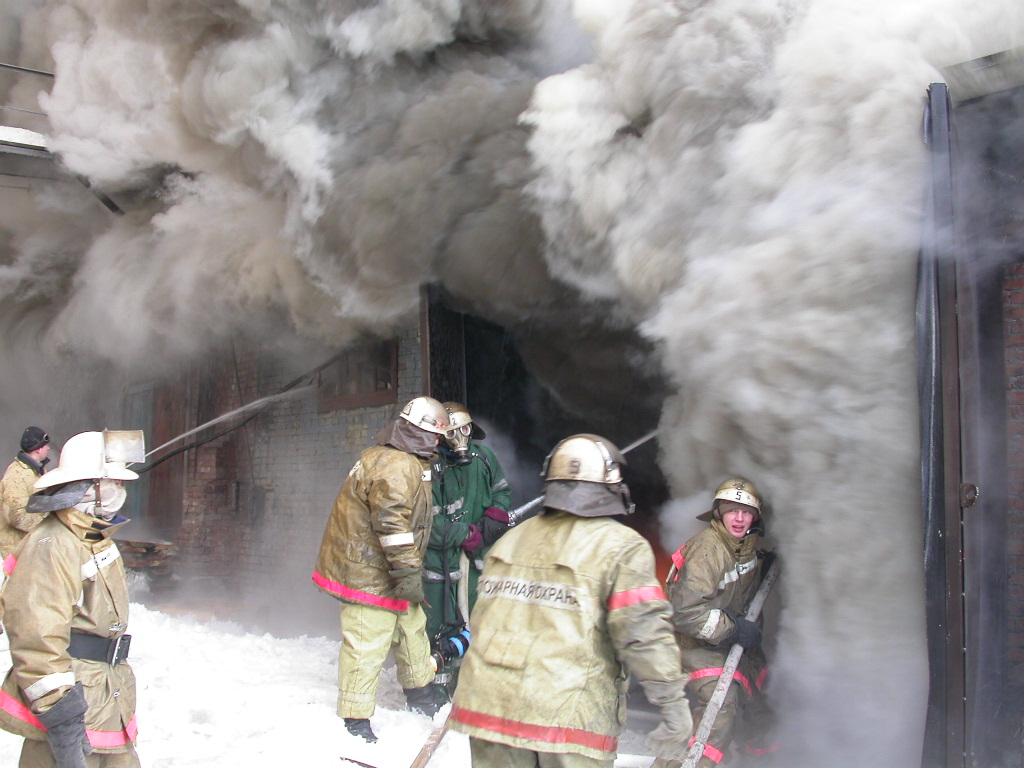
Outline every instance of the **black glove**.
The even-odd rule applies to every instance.
[[[395,582],[394,590],[396,598],[411,603],[425,603],[421,569],[417,568],[408,568],[392,571],[391,575]]]
[[[723,640],[722,645],[729,646],[739,644],[746,650],[753,650],[761,646],[762,631],[759,625],[741,616],[735,615],[730,612],[726,611],[727,615],[734,621],[735,625],[733,632]]]
[[[657,728],[650,732],[647,737],[647,743],[657,757],[667,760],[680,760],[686,757],[692,730],[692,718],[690,708],[686,697],[660,705],[661,721]]]
[[[83,685],[79,682],[70,689],[47,711],[39,714],[38,718],[47,729],[46,738],[58,768],[88,768],[84,757],[93,751],[86,735],[84,717],[88,707],[85,699]]]

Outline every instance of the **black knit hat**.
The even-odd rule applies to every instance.
[[[21,450],[27,453],[36,450],[50,442],[50,436],[37,426],[31,426],[26,428],[21,438],[20,444]]]

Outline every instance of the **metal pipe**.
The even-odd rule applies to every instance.
[[[0,68],[3,68],[18,71],[29,74],[32,74],[54,78],[55,74],[43,71],[0,62]]]
[[[0,109],[14,111],[32,115],[45,117],[49,116],[46,113],[15,107],[8,105],[0,105]]]
[[[316,386],[314,383],[308,385],[258,399],[209,421],[175,437],[145,454],[147,457],[180,440],[215,424],[247,411],[262,407],[271,402],[294,396]]]

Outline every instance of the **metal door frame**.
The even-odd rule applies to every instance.
[[[923,138],[929,148],[931,181],[926,209],[919,268],[917,306],[918,344],[918,372],[922,453],[921,464],[925,538],[924,564],[925,568],[930,687],[922,765],[963,767],[965,750],[965,681],[963,579],[963,536],[960,500],[960,431],[959,332],[956,301],[957,287],[955,243],[951,105],[946,84],[934,83],[929,87]]]
[[[958,147],[953,109],[946,84],[936,83],[929,88],[925,125],[932,181],[926,207],[918,283],[918,363],[922,440],[922,484],[925,531],[925,562],[930,688],[923,759],[926,768],[986,768],[1004,765],[1006,734],[1007,603],[1006,542],[1007,479],[1006,376],[1001,291],[1007,258],[984,245],[989,225],[981,214],[997,189],[972,185],[991,176],[994,167],[982,159],[997,140],[979,120],[991,105],[978,101],[979,111],[961,104],[961,134],[975,132]]]

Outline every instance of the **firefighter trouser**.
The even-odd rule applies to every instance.
[[[442,638],[458,633],[466,623],[458,609],[456,596],[458,581],[447,583],[440,581],[430,581],[424,580],[423,584],[425,598],[430,607],[425,609],[427,615],[426,624],[426,631],[432,642],[438,637]]]
[[[57,764],[47,742],[42,740],[25,739],[17,768],[57,768]],[[140,768],[140,763],[133,744],[128,743],[126,751],[115,753],[102,753],[95,752],[84,758],[86,768]]]
[[[411,605],[407,613],[401,614],[361,604],[343,604],[341,610],[342,643],[339,655],[338,685],[339,689],[337,713],[342,718],[368,718],[374,713],[379,674],[393,646],[398,681],[403,688],[420,688],[430,683],[434,675],[430,660],[430,645],[425,629],[425,615],[421,605]]]
[[[703,754],[697,764],[697,768],[713,768],[723,762],[734,737],[749,755],[761,755],[774,751],[774,745],[770,743],[774,717],[762,690],[765,675],[764,656],[757,650],[744,654],[708,737]],[[692,677],[686,687],[692,713],[694,734],[699,727],[705,711],[720,678],[721,669],[716,667],[688,670]],[[651,768],[679,768],[683,762],[658,759]]]
[[[469,740],[471,750],[472,768],[612,768],[615,759],[602,760],[577,754],[538,752],[487,741],[471,736]]]

